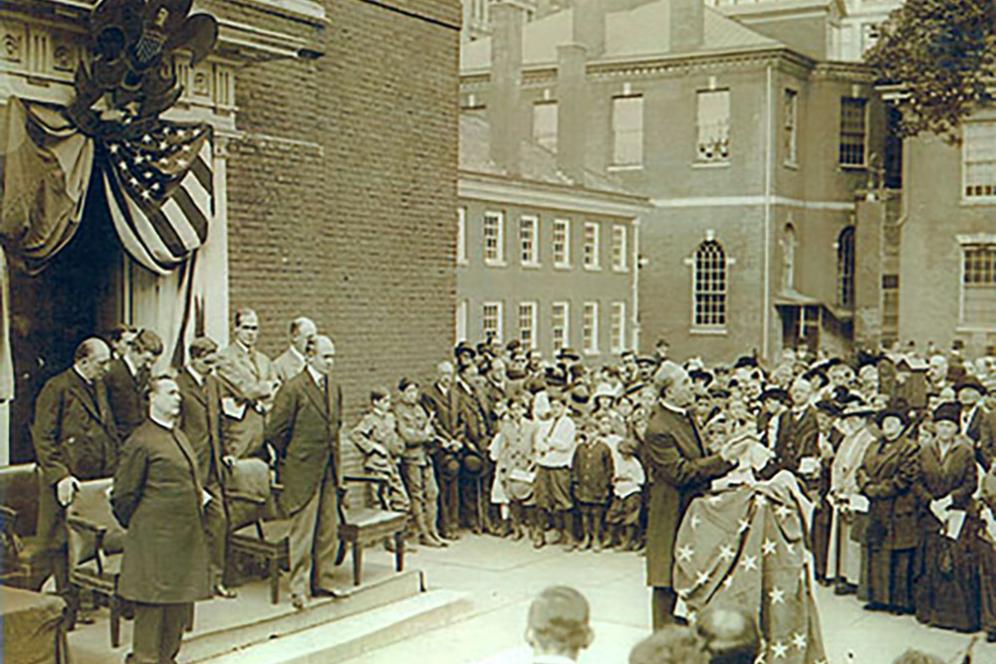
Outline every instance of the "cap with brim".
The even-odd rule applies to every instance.
[[[855,400],[855,401],[848,403],[844,408],[841,414],[842,417],[867,417],[875,413],[876,409],[860,400]]]
[[[833,417],[838,417],[841,415],[842,411],[841,407],[836,403],[830,400],[820,400],[815,404],[815,408],[819,411],[824,413]]]
[[[766,401],[772,399],[780,401],[784,403],[790,403],[790,398],[788,392],[782,388],[775,387],[766,389],[761,393],[760,397],[762,401]]]
[[[642,366],[652,366],[658,364],[657,358],[650,356],[639,356],[637,359],[637,363]]]
[[[693,369],[689,374],[689,378],[694,381],[702,380],[706,386],[710,385],[714,379],[713,375],[708,371],[701,369]]]
[[[729,390],[720,386],[709,387],[708,393],[711,397],[716,398],[729,398],[731,394]]]
[[[944,421],[949,421],[959,425],[961,412],[960,404],[953,402],[946,402],[939,405],[934,411],[932,415],[933,422]]]
[[[736,361],[734,365],[734,369],[745,368],[755,368],[759,366],[757,359],[751,356],[740,356]]]
[[[884,421],[890,417],[895,417],[899,419],[903,427],[906,427],[909,423],[909,418],[905,409],[902,409],[894,405],[889,405],[885,409],[878,411],[875,415],[875,421],[878,426],[881,427]]]
[[[463,355],[467,355],[472,358],[476,357],[476,352],[474,348],[463,342],[462,342],[456,346],[454,353],[457,358]]]
[[[466,474],[474,476],[479,474],[483,471],[484,465],[482,457],[475,451],[471,450],[466,450],[461,460],[461,465],[463,470]]]
[[[567,359],[576,361],[580,359],[580,355],[570,347],[565,347],[558,352],[557,357],[560,359]]]
[[[443,477],[450,479],[457,477],[461,467],[460,459],[453,453],[447,452],[441,457],[440,464],[440,471]]]
[[[955,385],[955,392],[957,393],[964,389],[972,389],[978,391],[981,395],[986,395],[988,391],[984,384],[976,377],[971,375],[964,375]]]

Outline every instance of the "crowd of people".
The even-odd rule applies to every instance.
[[[42,477],[39,529],[54,553],[56,585],[72,599],[66,576],[65,513],[82,481],[114,476],[113,506],[128,530],[122,576],[160,575],[162,583],[122,583],[123,596],[152,613],[140,623],[159,636],[145,638],[136,614],[135,661],[157,661],[155,652],[177,653],[183,631],[165,627],[181,618],[161,608],[212,596],[236,597],[225,578],[228,537],[233,527],[232,495],[268,491],[272,473],[281,484],[280,505],[290,518],[290,597],[295,608],[304,608],[309,597],[338,595],[332,581],[339,505],[344,496],[342,447],[351,444],[362,457],[363,469],[384,487],[374,495],[386,508],[410,514],[409,543],[442,548],[468,531],[582,550],[647,550],[648,584],[655,587],[655,628],[668,620],[675,598],[670,588],[670,548],[687,502],[750,455],[753,477],[764,480],[784,470],[798,476],[816,507],[809,540],[818,579],[841,593],[857,593],[869,609],[913,613],[926,624],[969,632],[983,629],[996,640],[996,418],[993,414],[994,358],[966,361],[956,349],[949,353],[886,350],[843,358],[786,349],[769,367],[750,354],[730,364],[706,364],[698,358],[675,362],[664,339],[645,357],[628,350],[611,364],[589,366],[569,347],[549,359],[517,342],[460,343],[425,385],[405,376],[394,386],[372,386],[366,412],[347,422],[335,370],[335,343],[305,317],[290,322],[287,349],[273,361],[257,349],[259,318],[252,309],[235,313],[232,343],[223,349],[206,336],[190,343],[187,365],[170,374],[151,375],[164,346],[155,332],[124,327],[79,345],[74,365],[48,382],[37,400],[32,436]],[[205,558],[204,573],[175,593],[170,573],[154,570],[142,524],[166,508],[204,525],[195,541],[176,539],[174,561],[189,561],[192,551]],[[666,429],[684,428],[686,440],[664,438],[691,451],[691,461],[659,444]],[[180,475],[190,490],[182,497],[159,490]],[[666,489],[691,481],[695,491]]]

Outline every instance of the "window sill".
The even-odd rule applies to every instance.
[[[991,326],[976,324],[959,324],[956,328],[956,333],[970,334],[975,333],[996,333],[996,325],[989,325]]]
[[[784,167],[790,170],[797,171],[799,170],[799,166],[798,162],[792,161],[786,161],[782,163]]]
[[[643,164],[622,165],[621,164],[617,165],[611,165],[607,166],[607,171],[611,172],[630,171],[634,171],[643,170]]]
[[[553,267],[555,270],[564,271],[568,271],[573,269],[573,265],[570,263],[555,263]]]
[[[597,348],[593,349],[588,348],[583,351],[584,355],[589,356],[597,356],[601,354],[601,353]]]
[[[490,267],[507,267],[507,262],[503,260],[493,260],[485,259],[484,262],[485,266]]]
[[[995,206],[996,206],[996,197],[978,197],[968,198],[962,197],[960,204],[963,207]]]
[[[838,163],[838,168],[843,171],[867,171],[867,164],[842,164]]]
[[[469,264],[469,260],[465,259],[457,259],[456,264],[458,266],[468,266]]]
[[[537,269],[541,268],[541,263],[532,261],[522,262],[521,267],[528,269]]]
[[[689,329],[689,334],[696,335],[725,336],[728,334],[726,327],[719,328],[693,327]]]
[[[699,169],[727,168],[731,166],[731,162],[728,158],[727,160],[703,161],[696,161],[692,163],[692,168]]]
[[[624,267],[614,266],[613,268],[613,272],[622,274],[629,273],[630,271],[628,267]]]
[[[594,272],[601,272],[602,270],[601,266],[597,265],[584,265],[584,269],[585,271]]]

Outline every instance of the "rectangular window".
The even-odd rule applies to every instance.
[[[553,230],[553,240],[552,253],[555,266],[560,267],[569,267],[570,263],[570,221],[566,219],[558,219],[554,221]]]
[[[553,341],[553,349],[556,351],[569,346],[569,320],[570,310],[568,302],[554,302],[552,306],[551,333]]]
[[[533,138],[536,143],[552,152],[556,152],[557,148],[558,116],[558,109],[557,102],[545,101],[533,104]]]
[[[537,306],[536,302],[523,302],[519,304],[518,315],[519,339],[523,346],[527,349],[532,349],[536,347],[537,343]]]
[[[598,302],[585,302],[584,305],[582,326],[583,348],[586,354],[598,354]]]
[[[457,308],[455,325],[456,339],[458,341],[467,341],[467,330],[468,302],[465,300],[461,300],[458,304]]]
[[[590,269],[598,269],[599,265],[599,227],[598,223],[588,222],[584,226],[583,251],[583,263],[585,268]]]
[[[965,325],[990,327],[996,324],[996,244],[968,245],[963,247],[962,313],[960,322]]]
[[[503,337],[502,332],[502,302],[485,302],[482,306],[482,328],[483,336],[485,340],[495,339],[501,341]]]
[[[467,263],[466,241],[466,207],[460,207],[458,210],[458,223],[456,259],[458,264],[463,264]]]
[[[783,126],[785,162],[793,165],[797,163],[797,136],[798,92],[787,88],[784,92]]]
[[[839,164],[845,166],[865,166],[866,152],[867,112],[867,99],[842,96],[840,104],[840,127]]]
[[[618,166],[641,166],[643,161],[643,98],[640,94],[635,96],[613,97],[612,104],[613,156],[612,164]]]
[[[488,263],[500,263],[504,261],[504,215],[500,212],[486,212],[484,218],[483,232],[484,250],[484,260]]]
[[[611,351],[618,354],[626,349],[626,302],[615,302],[612,304],[611,323]]]
[[[698,133],[697,150],[697,160],[704,162],[719,162],[728,161],[730,157],[730,140],[729,136],[730,122],[730,90],[710,90],[697,92],[697,129]]]
[[[617,271],[626,271],[628,266],[627,243],[627,226],[618,224],[613,226],[612,237],[612,261],[613,269]]]
[[[987,122],[968,122],[963,127],[963,176],[965,197],[975,199],[996,198],[996,120]]]
[[[520,219],[519,234],[520,240],[520,257],[522,265],[537,265],[539,262],[537,237],[538,233],[538,218],[534,216],[522,216]]]

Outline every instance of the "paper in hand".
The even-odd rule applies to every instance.
[[[849,506],[852,511],[858,513],[868,513],[870,505],[868,498],[861,494],[852,494],[849,498]]]
[[[957,540],[961,533],[966,517],[966,512],[963,510],[949,510],[945,522],[945,528],[944,533],[945,537],[953,540]]]
[[[246,403],[240,403],[233,397],[224,397],[222,400],[222,410],[225,416],[242,421],[246,411],[247,405]]]

